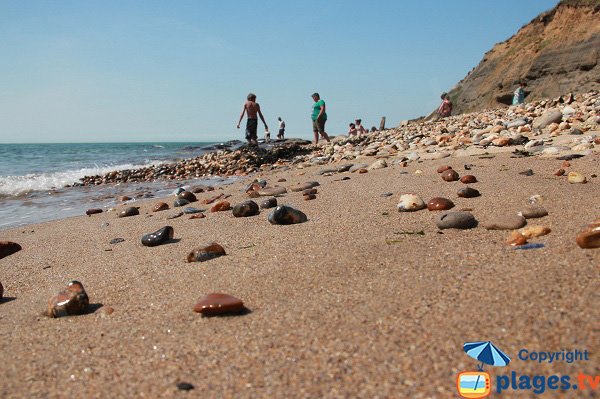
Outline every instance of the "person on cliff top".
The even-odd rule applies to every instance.
[[[452,104],[447,93],[443,93],[441,96],[442,102],[437,111],[440,118],[444,118],[450,116],[452,112]]]
[[[277,139],[282,140],[284,139],[285,127],[285,123],[280,116],[279,118],[278,116],[279,129],[277,137]]]
[[[368,131],[363,127],[361,119],[356,119],[355,122],[356,128],[358,135],[362,135],[367,133]]]
[[[358,134],[358,132],[354,123],[350,123],[349,126],[348,136],[357,136]]]
[[[312,98],[314,102],[313,107],[311,118],[312,120],[314,137],[315,139],[314,143],[318,145],[319,134],[328,142],[330,142],[330,138],[325,131],[325,124],[327,120],[326,107],[325,102],[321,99],[319,93],[313,93]]]
[[[511,104],[516,105],[520,105],[524,103],[525,93],[524,88],[526,87],[526,83],[524,82],[520,82],[518,87],[514,92],[513,103]]]
[[[247,113],[247,122],[246,126],[245,137],[248,142],[249,146],[258,146],[257,137],[258,120],[257,116],[259,116],[264,125],[266,131],[268,131],[268,127],[265,120],[258,103],[256,103],[256,95],[252,93],[247,95],[247,100],[245,103],[237,125],[238,130],[240,128],[240,124],[243,118],[245,113]]]

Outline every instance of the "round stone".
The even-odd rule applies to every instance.
[[[479,191],[468,186],[467,186],[458,190],[457,194],[459,197],[466,198],[471,198],[478,197],[481,195]]]
[[[214,242],[209,244],[198,247],[191,251],[187,256],[187,262],[202,262],[206,261],[222,256],[226,255],[224,248],[220,245]]]
[[[169,208],[168,204],[164,202],[159,202],[155,204],[152,209],[152,212],[157,212],[165,210],[168,210]]]
[[[194,387],[192,384],[185,382],[180,382],[176,384],[178,390],[187,391],[194,389]]]
[[[142,237],[141,241],[142,245],[150,247],[157,246],[165,243],[171,240],[174,235],[174,231],[173,227],[169,226],[165,226],[160,229],[152,233],[147,234]]]
[[[259,207],[257,203],[251,200],[248,200],[234,206],[233,211],[233,215],[236,217],[247,217],[257,215],[259,214]]]
[[[270,198],[263,200],[260,205],[260,208],[265,209],[267,209],[272,208],[277,206],[277,199],[275,198]]]
[[[284,225],[302,223],[307,221],[307,217],[304,213],[289,206],[282,205],[276,207],[268,216],[268,220],[271,224]]]
[[[117,216],[120,218],[123,217],[128,217],[132,216],[139,215],[139,211],[137,207],[129,207],[119,212]]]
[[[522,216],[515,214],[512,215],[506,215],[499,217],[493,219],[485,223],[484,226],[487,230],[516,230],[526,225],[526,219]]]
[[[426,205],[422,199],[418,195],[414,194],[404,194],[400,196],[400,201],[398,204],[398,212],[411,212],[420,210],[426,208]]]
[[[183,206],[191,204],[190,203],[190,201],[186,199],[182,198],[178,198],[180,199],[175,200],[173,204],[174,207],[179,207]]]
[[[530,205],[532,206],[528,206],[518,213],[522,216],[527,219],[540,218],[548,215],[548,212],[543,206],[539,205]]]
[[[447,170],[453,169],[452,168],[452,167],[448,165],[444,165],[437,168],[437,173],[441,173],[446,171]]]
[[[435,220],[436,226],[440,229],[469,229],[473,228],[477,226],[477,222],[475,218],[471,213],[463,211],[457,211],[453,212],[447,212],[437,217],[436,222]]]
[[[243,301],[231,295],[220,293],[211,293],[199,299],[193,308],[194,312],[200,313],[203,316],[214,316],[228,314],[238,314],[244,311],[245,309]]]
[[[447,171],[442,172],[441,176],[444,181],[450,182],[457,181],[459,178],[459,174],[455,171],[452,169],[445,170]]]
[[[476,177],[472,175],[465,175],[460,178],[460,181],[465,184],[469,184],[476,183],[477,181]]]
[[[430,211],[448,210],[454,207],[454,203],[450,200],[446,198],[440,197],[433,197],[427,204],[427,209]]]
[[[178,199],[184,199],[190,202],[190,203],[193,202],[197,201],[197,198],[194,193],[193,193],[189,191],[182,191],[177,195]]]
[[[587,180],[585,176],[578,172],[569,172],[567,176],[567,179],[569,183],[574,184],[583,184],[587,182]]]

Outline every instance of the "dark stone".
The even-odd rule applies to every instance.
[[[89,305],[89,299],[85,291],[83,286],[79,281],[72,280],[65,289],[59,292],[60,293],[50,299],[48,305],[47,315],[54,318],[71,315],[77,315],[85,313]]]
[[[188,391],[194,389],[194,385],[191,384],[186,382],[180,382],[176,385],[178,390]]]
[[[139,215],[139,209],[136,207],[129,207],[119,212],[117,216],[120,218],[123,217],[128,217],[132,216]]]
[[[89,209],[86,211],[86,215],[90,216],[94,214],[98,214],[103,212],[103,210],[98,208],[92,208],[94,209]]]
[[[435,223],[439,229],[469,229],[473,228],[477,226],[477,222],[475,218],[471,213],[463,211],[457,211],[455,212],[447,212],[441,215],[437,218]]]
[[[527,169],[529,170],[526,170],[518,173],[521,175],[527,176],[531,176],[535,174],[534,173],[532,169]]]
[[[170,241],[174,235],[174,231],[173,227],[169,226],[165,226],[160,229],[152,233],[147,234],[142,237],[141,241],[142,245],[150,247],[157,246],[165,243]]]
[[[455,171],[452,169],[447,169],[441,173],[441,176],[444,181],[450,182],[457,181],[459,178],[459,174]]]
[[[259,207],[257,203],[251,200],[248,200],[234,206],[233,211],[233,215],[236,217],[245,217],[254,216],[259,214]]]
[[[191,214],[200,213],[205,212],[203,211],[205,210],[191,207],[186,207],[188,208],[184,208],[183,212],[186,214]]]
[[[427,205],[427,209],[430,211],[444,210],[448,210],[454,207],[454,203],[450,200],[446,198],[440,197],[435,197],[430,200]]]
[[[179,207],[183,206],[191,204],[190,203],[190,201],[186,199],[182,198],[178,198],[180,199],[175,200],[173,204],[174,207]]]
[[[557,160],[567,160],[567,161],[584,157],[584,155],[580,154],[568,154],[570,155],[566,155],[558,157],[557,156]]]
[[[277,207],[270,213],[268,217],[268,221],[272,224],[286,225],[300,223],[307,221],[307,217],[304,213],[289,206],[282,205]]]
[[[272,208],[277,206],[277,199],[275,198],[270,198],[263,200],[260,205],[260,208],[265,209],[267,209]]]
[[[192,192],[188,191],[182,191],[177,195],[178,199],[184,199],[190,202],[190,203],[193,202],[197,201],[197,198]]]
[[[157,212],[165,210],[168,210],[169,208],[168,204],[164,202],[157,202],[152,209],[152,212]]]
[[[121,238],[114,238],[109,241],[109,243],[115,245],[113,244],[117,244],[125,241],[125,239]]]
[[[481,195],[479,191],[470,187],[467,186],[462,188],[458,190],[457,194],[459,197],[466,198],[471,198],[478,197]]]
[[[7,241],[0,241],[0,259],[1,259],[8,256],[13,254],[21,250],[22,249],[21,245],[18,244],[13,242]]]
[[[199,247],[191,251],[187,256],[187,262],[202,262],[206,261],[222,256],[226,255],[224,248],[220,245],[214,242],[209,244]]]

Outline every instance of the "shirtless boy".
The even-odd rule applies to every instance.
[[[264,125],[266,131],[268,131],[268,127],[261,111],[258,103],[256,103],[256,95],[252,93],[247,95],[247,100],[245,103],[237,125],[238,130],[240,128],[240,124],[243,118],[245,113],[247,113],[247,120],[245,136],[250,146],[258,146],[257,138],[257,134],[258,120],[257,116],[259,116]]]

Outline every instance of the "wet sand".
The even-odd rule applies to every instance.
[[[397,165],[363,174],[314,175],[326,166],[256,174],[274,185],[290,186],[313,179],[320,182],[316,201],[304,201],[301,193],[289,193],[277,200],[307,213],[308,223],[278,227],[267,222],[268,209],[251,218],[234,218],[230,212],[208,213],[205,219],[189,220],[187,215],[166,221],[175,210],[150,213],[154,200],[139,203],[141,215],[118,219],[115,212],[73,218],[0,232],[0,239],[21,243],[23,250],[0,260],[0,278],[7,298],[0,305],[0,398],[41,397],[161,397],[302,398],[333,397],[388,398],[456,398],[456,373],[476,369],[477,362],[462,351],[463,342],[491,340],[514,360],[507,368],[486,368],[493,376],[508,373],[552,375],[600,374],[599,275],[600,249],[583,250],[575,244],[575,234],[600,215],[600,178],[589,177],[600,172],[598,152],[573,161],[567,171],[578,171],[588,176],[589,184],[572,184],[552,174],[563,163],[552,157],[511,159],[507,153],[485,159],[475,156],[416,162],[404,168]],[[549,216],[528,223],[551,227],[551,234],[530,241],[546,245],[542,249],[514,250],[504,243],[509,232],[486,230],[480,225],[491,217],[512,214],[523,208],[531,195],[540,194]],[[396,206],[401,193],[417,192],[425,201],[438,195],[452,199],[458,209],[469,208],[481,224],[473,230],[438,230],[433,222],[438,212],[399,213]],[[95,313],[52,320],[41,315],[47,300],[73,278],[84,283]],[[251,312],[242,316],[204,318],[191,310],[198,298],[212,292],[224,292],[242,299]],[[517,354],[521,348],[540,351],[589,350],[590,361],[546,364],[518,360]],[[436,172],[438,165],[451,165],[461,174],[475,174],[482,197],[468,199],[456,197],[462,182],[445,183]],[[197,245],[213,241],[223,245],[228,255],[202,263],[185,263],[186,254]],[[141,246],[140,237],[165,225],[174,226],[176,242],[151,248]],[[242,192],[247,180],[217,190],[228,194],[233,205],[249,198]],[[531,391],[508,391],[498,397],[535,397]],[[178,391],[177,382],[193,383],[194,391]],[[566,397],[567,392],[547,390],[542,397]],[[589,390],[576,392],[577,397],[594,397]],[[112,246],[108,241],[119,236],[126,241]],[[106,317],[100,305],[116,310]],[[531,167],[533,177],[518,174]],[[213,192],[198,195],[199,200],[213,196]],[[463,164],[473,164],[471,171],[464,171]],[[400,233],[424,231],[424,235]]]

